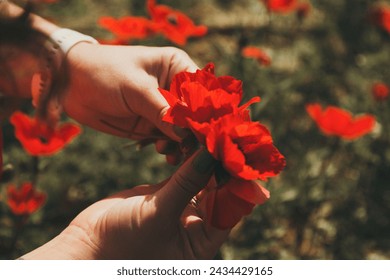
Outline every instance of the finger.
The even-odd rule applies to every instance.
[[[179,151],[179,153],[175,153],[166,155],[166,162],[171,165],[175,166],[179,164],[182,160],[182,155]]]
[[[84,125],[88,126],[96,130],[117,136],[122,137],[128,137],[130,128],[126,129],[124,127],[126,124],[129,128],[129,124],[132,121],[136,121],[136,118],[117,119],[113,120],[110,116],[97,112],[90,108],[86,106],[78,104],[73,104],[75,105],[65,107],[65,110],[68,116],[74,119],[80,123]]]
[[[161,139],[163,140],[158,140],[155,142],[155,146],[156,150],[158,153],[166,155],[169,154],[176,152],[176,151],[179,147],[178,148],[178,143],[173,141],[167,140],[165,140]]]
[[[175,141],[180,142],[189,132],[171,124],[163,120],[163,118],[169,108],[168,103],[158,90],[159,85],[156,78],[148,77],[143,81],[139,82],[148,86],[146,87],[138,88],[138,94],[131,93],[136,86],[129,83],[122,94],[124,104],[126,104],[128,111],[135,115],[139,115],[150,122],[164,134]]]
[[[159,75],[159,87],[164,89],[168,89],[175,75],[179,73],[184,71],[189,72],[194,72],[199,68],[193,60],[189,56],[186,52],[177,48],[169,47],[159,48],[161,52],[161,69]],[[177,140],[176,135],[181,140],[188,136],[191,133],[187,130],[170,124],[163,121],[163,117],[167,112],[169,108],[167,102],[166,105],[161,108],[159,119],[156,120],[156,125],[165,133],[170,137],[173,129],[174,137],[171,139]]]
[[[197,152],[184,163],[173,175],[164,187],[159,190],[156,194],[156,199],[158,210],[157,212],[163,215],[172,215],[173,218],[179,218],[192,197],[205,187],[212,175],[215,164],[215,160],[206,150],[202,149]]]
[[[198,68],[194,61],[189,57],[187,53],[177,48],[169,47],[165,47],[163,48],[150,48],[151,51],[147,54],[149,59],[147,61],[143,66],[148,75],[143,83],[144,87],[139,87],[140,94],[138,100],[132,100],[132,103],[126,101],[127,95],[124,95],[124,99],[128,105],[134,105],[135,102],[140,104],[136,106],[131,106],[135,112],[148,119],[153,123],[164,133],[172,139],[179,142],[182,139],[188,135],[188,131],[182,129],[164,121],[163,118],[169,108],[168,103],[158,90],[158,88],[168,89],[174,76],[180,72],[185,71],[194,72]]]
[[[169,70],[168,71],[166,85],[163,84],[159,86],[166,88],[170,84],[174,76],[178,73],[184,71],[190,72],[194,72],[199,68],[196,64],[190,57],[187,53],[180,49],[176,48],[166,47],[168,48],[160,48],[163,52],[163,63],[168,61],[169,65],[165,68]]]
[[[198,218],[199,219],[188,219],[184,224],[190,242],[194,251],[194,253],[197,259],[210,259],[214,257],[218,250],[228,237],[230,230],[221,230],[214,228],[206,223],[202,219]]]
[[[177,165],[181,162],[182,158],[182,153],[180,149],[179,143],[175,142],[171,140],[157,140],[155,143],[155,148],[158,153],[166,155],[166,160],[168,164],[173,165]]]
[[[169,179],[168,179],[154,185],[141,185],[128,189],[118,192],[108,197],[109,199],[116,198],[123,198],[123,199],[135,196],[145,195],[149,195],[154,193],[160,189],[162,188]]]

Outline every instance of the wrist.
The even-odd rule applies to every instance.
[[[66,89],[68,82],[69,70],[65,62],[68,53],[72,48],[80,43],[86,42],[92,44],[97,44],[98,42],[93,38],[73,30],[62,28],[57,28],[54,32],[50,34],[45,42],[44,62],[45,64],[40,73],[33,78],[32,85],[33,102],[37,108],[38,117],[45,120],[50,124],[54,124],[57,120],[61,111],[61,93]]]
[[[90,237],[86,232],[86,231],[76,226],[70,225],[62,232],[57,236],[51,240],[40,247],[20,257],[25,260],[89,260],[98,259],[98,248],[95,246]]]

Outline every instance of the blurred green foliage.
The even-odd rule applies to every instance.
[[[271,131],[276,145],[287,158],[287,167],[280,175],[263,184],[272,192],[270,202],[258,207],[233,230],[229,239],[221,249],[221,257],[227,259],[390,259],[390,125],[389,100],[382,103],[375,102],[371,95],[371,85],[376,81],[390,82],[390,35],[369,23],[366,13],[371,5],[389,1],[349,0],[311,0],[312,8],[307,18],[299,20],[295,14],[285,15],[268,14],[259,0],[234,0],[230,1],[212,0],[160,0],[159,3],[174,7],[188,14],[195,22],[209,26],[209,34],[203,38],[193,39],[183,48],[201,67],[211,61],[215,63],[217,75],[230,75],[243,80],[245,99],[259,94],[263,102],[252,106],[252,118],[265,124]],[[171,174],[175,168],[166,165],[165,160],[150,147],[137,151],[130,141],[103,134],[84,128],[84,133],[58,155],[40,161],[43,171],[39,187],[48,193],[49,200],[43,209],[32,217],[17,243],[17,250],[10,256],[1,252],[0,258],[15,257],[44,243],[60,232],[74,216],[91,203],[113,192],[142,183],[158,182]],[[109,38],[110,34],[96,25],[100,16],[146,15],[144,0],[119,0],[105,1],[79,0],[63,0],[56,4],[39,6],[37,12],[61,25],[101,38]],[[305,105],[311,102],[339,106],[354,113],[371,113],[377,117],[377,127],[373,133],[352,142],[322,135],[305,111]],[[30,160],[13,137],[12,126],[5,128],[5,161],[15,165],[15,181],[28,180]],[[268,68],[261,67],[255,61],[241,57],[240,50],[245,44],[258,46],[269,52],[273,64]],[[4,243],[11,234],[9,211],[3,202],[0,206],[0,234]],[[132,43],[148,45],[172,45],[160,37]]]

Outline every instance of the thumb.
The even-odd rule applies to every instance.
[[[173,175],[164,187],[163,187],[155,194],[161,206],[158,212],[165,215],[169,213],[180,217],[184,209],[193,197],[201,191],[207,184],[212,176],[216,160],[204,149],[200,149],[183,164]]]

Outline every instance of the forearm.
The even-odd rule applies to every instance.
[[[30,20],[32,29],[33,29],[47,36],[48,36],[59,28],[58,26],[54,24],[35,14],[30,14]],[[20,7],[10,2],[6,1],[1,5],[5,5],[4,9],[6,10],[6,15],[10,18],[16,18],[23,14],[24,10]]]
[[[90,238],[85,231],[78,227],[70,225],[62,232],[57,236],[50,241],[38,248],[22,256],[21,259],[26,260],[65,260],[98,259],[97,250]]]
[[[44,64],[45,57],[41,56],[45,38],[58,29],[59,27],[37,15],[33,14],[29,14],[27,20],[21,20],[24,11],[21,7],[6,1],[1,2],[2,15],[2,20],[0,28],[2,31],[0,41],[0,62],[1,66],[0,73],[0,92],[6,95],[16,97],[27,98],[31,97],[31,81],[32,77],[35,73],[40,71],[40,67]]]

